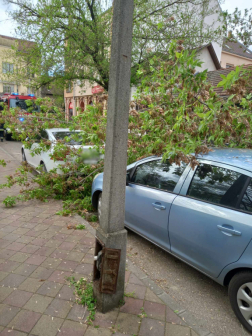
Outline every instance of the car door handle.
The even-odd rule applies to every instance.
[[[217,225],[217,228],[222,231],[228,233],[232,234],[233,235],[240,236],[241,234],[241,232],[234,230],[234,228],[230,226],[221,225]]]
[[[164,210],[167,208],[165,206],[158,202],[154,202],[156,203],[152,203],[152,206],[157,210]]]

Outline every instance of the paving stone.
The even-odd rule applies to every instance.
[[[27,244],[28,244],[35,238],[31,237],[28,236],[24,235],[23,235],[23,236],[16,240],[16,242]]]
[[[13,256],[16,252],[16,251],[4,249],[5,250],[1,250],[0,253],[0,258],[2,259],[6,259],[6,260]]]
[[[20,243],[15,242],[10,244],[5,248],[15,251],[19,251],[26,246],[24,245],[26,244]]]
[[[3,326],[7,326],[11,320],[15,317],[20,310],[19,308],[10,306],[4,304],[0,304],[0,325]]]
[[[21,252],[17,252],[8,260],[10,260],[22,263],[27,260],[30,256],[30,254],[25,253]]]
[[[64,321],[63,319],[54,317],[53,319],[49,316],[43,315],[32,330],[31,334],[38,336],[56,336],[60,329],[62,324]]]
[[[61,260],[65,260],[67,256],[67,254],[68,252],[63,250],[57,249],[51,254],[51,256],[49,257],[54,258]]]
[[[16,241],[19,237],[20,239],[20,235],[12,233],[9,234],[3,237],[4,240],[12,241]]]
[[[26,233],[26,236],[35,237],[39,236],[40,235],[40,231],[30,230]]]
[[[11,245],[12,243],[11,242],[6,240],[0,239],[0,245],[2,249],[6,248],[6,247]]]
[[[63,241],[67,238],[68,235],[60,233],[56,234],[54,237],[56,240]]]
[[[86,255],[81,262],[84,263],[93,265],[94,263],[94,256],[86,254]]]
[[[32,240],[32,244],[34,245],[41,246],[41,247],[45,245],[47,241],[48,240],[40,238],[36,238]]]
[[[47,258],[46,258],[44,262],[40,265],[43,267],[47,268],[51,268],[55,269],[58,268],[59,264],[60,265],[62,261],[63,260],[59,259],[49,257]]]
[[[29,244],[25,246],[21,251],[21,252],[30,253],[32,254],[38,250],[39,250],[40,247],[35,245]]]
[[[145,300],[158,303],[163,304],[164,304],[162,300],[161,300],[148,288],[147,287],[145,298]]]
[[[41,280],[31,278],[27,278],[18,288],[18,289],[28,291],[34,293],[38,290],[38,288],[44,283],[39,281]]]
[[[141,281],[132,273],[131,272],[128,282],[130,283],[142,286],[144,285],[142,281]]]
[[[1,302],[11,294],[11,291],[12,293],[14,289],[13,288],[5,287],[0,287],[0,302]]]
[[[20,308],[24,306],[31,297],[32,295],[32,293],[25,291],[18,290],[14,290],[4,301],[5,304],[15,306]]]
[[[53,269],[47,269],[43,267],[39,266],[31,275],[31,278],[37,278],[35,279],[45,280],[49,278],[53,272]]]
[[[6,277],[0,282],[0,286],[2,286],[16,288],[22,284],[25,281],[26,277],[18,274],[12,274],[14,273],[10,274]]]
[[[63,241],[66,242],[71,242],[76,244],[80,242],[78,241],[81,240],[83,236],[78,236],[71,234],[72,235],[68,235],[68,237]]]
[[[25,305],[23,308],[29,310],[40,313],[44,313],[44,312],[49,305],[52,301],[53,300],[52,298],[37,294],[34,294]]]
[[[39,224],[33,229],[36,231],[42,231],[49,230],[47,229],[51,226],[43,224]]]
[[[70,287],[67,285],[63,285],[63,286],[57,295],[57,299],[58,298],[62,300],[65,300],[75,302],[76,298],[76,296],[74,294],[74,288]]]
[[[29,334],[21,332],[20,331],[14,330],[10,328],[7,328],[3,330],[0,334],[0,336],[25,336]]]
[[[80,244],[76,245],[73,251],[81,252],[86,254],[89,250],[90,249],[89,246],[84,245]]]
[[[73,305],[73,303],[72,302],[58,299],[54,299],[45,311],[45,314],[48,315],[56,317],[65,318],[68,314]]]
[[[20,235],[20,236],[25,234],[29,232],[27,231],[31,231],[29,229],[20,227],[14,231],[12,232],[19,235]]]
[[[29,333],[31,330],[40,318],[41,316],[41,314],[34,312],[25,310],[21,310],[9,324],[9,327],[20,330],[21,331]],[[12,333],[8,334],[12,336]]]
[[[65,271],[68,271],[73,272],[79,264],[78,262],[72,261],[66,261],[68,260],[64,261],[64,260],[58,265],[57,269]]]
[[[74,304],[69,313],[67,317],[67,319],[76,321],[80,322],[83,321],[84,323],[84,318],[87,311],[87,307],[81,305],[75,304]]]
[[[130,314],[120,312],[117,319],[116,324],[117,327],[119,332],[131,334],[138,334],[139,325],[140,319],[138,316]]]
[[[63,284],[65,283],[67,278],[71,276],[72,273],[70,272],[57,270],[52,273],[52,274],[48,279],[49,281],[53,281],[58,282]]]
[[[169,323],[167,323],[166,326],[166,332],[165,336],[190,336],[190,328],[188,327],[177,325]]]
[[[45,295],[46,296],[55,297],[62,287],[63,285],[59,283],[46,281],[47,282],[44,282],[42,286],[38,289],[37,294]]]
[[[129,279],[131,272],[129,271],[125,271],[125,283],[127,283]]]
[[[0,271],[7,272],[11,272],[15,270],[20,264],[20,263],[8,260],[5,262],[0,264]],[[13,252],[15,252],[14,250]]]
[[[45,246],[50,247],[54,247],[54,248],[59,246],[60,245],[62,241],[57,240],[53,239],[52,239],[48,241],[47,242],[45,245]]]
[[[66,242],[64,241],[59,247],[59,249],[70,251],[76,246],[76,243],[72,242]]]
[[[17,268],[13,271],[13,273],[23,275],[28,277],[29,276],[36,270],[37,266],[35,265],[30,265],[25,263],[23,264],[22,264]]]
[[[60,329],[60,333],[59,331],[57,335],[60,336],[64,335],[65,336],[83,336],[87,328],[87,325],[72,321],[66,319]]]
[[[173,323],[179,325],[186,325],[186,323],[173,311],[167,306],[166,309],[166,322]]]
[[[144,299],[146,291],[146,287],[144,286],[137,285],[128,283],[125,290],[126,293],[134,293],[135,298],[142,299]]]
[[[148,317],[156,319],[163,321],[165,321],[166,306],[163,304],[147,301],[145,301],[144,304],[144,310]]]
[[[35,254],[31,256],[26,260],[27,265],[28,264],[36,265],[38,266],[42,264],[46,259],[46,256],[36,255]]]
[[[72,252],[67,253],[67,255],[65,259],[68,260],[76,261],[81,262],[82,258],[83,260],[84,254],[84,253],[72,251]]]
[[[112,332],[110,330],[102,328],[97,328],[89,327],[86,332],[85,335],[86,336],[111,336],[112,334]]]
[[[51,255],[52,253],[53,251],[54,253],[55,248],[48,247],[44,246],[46,247],[42,247],[38,249],[35,253],[36,254],[44,256],[48,256],[47,257]]]
[[[1,229],[2,232],[8,232],[9,233],[14,231],[15,229],[16,231],[16,227],[10,225],[7,225],[2,228]],[[8,224],[7,221],[8,220],[4,220],[6,221],[6,224]]]
[[[92,273],[93,271],[93,265],[89,264],[81,264],[77,266],[75,270],[76,273],[79,273],[84,275],[88,275]]]
[[[48,240],[52,238],[53,236],[54,238],[55,233],[51,231],[52,232],[48,231],[43,231],[42,234],[40,230],[39,233],[40,231],[40,235],[37,237],[40,238]]]
[[[0,281],[4,279],[8,274],[9,276],[9,273],[7,272],[0,271]]]
[[[112,336],[132,336],[132,335],[118,332],[116,332],[112,334],[114,335]]]
[[[141,314],[141,308],[143,308],[143,300],[136,299],[127,297],[125,297],[125,303],[120,309],[120,311],[126,313],[134,314],[136,315]]]
[[[160,321],[148,318],[144,318],[142,321],[140,329],[139,336],[164,336],[165,332],[165,323]],[[168,334],[167,334],[167,335],[171,336]]]
[[[81,243],[84,245],[86,245],[90,247],[92,246],[92,248],[95,243],[95,239],[93,238],[85,237],[81,239],[80,242]]]
[[[112,309],[114,310],[110,311],[105,314],[99,313],[101,312],[96,312],[95,316],[94,325],[97,326],[104,328],[109,328],[116,324],[115,323],[119,313],[118,309]]]

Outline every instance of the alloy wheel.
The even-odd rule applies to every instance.
[[[243,316],[247,322],[248,323],[252,326],[252,282],[249,282],[244,284],[238,289],[237,296],[237,303],[240,311]]]

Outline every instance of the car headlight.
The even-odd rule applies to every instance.
[[[96,174],[93,180],[93,181],[101,174],[99,173],[97,174]]]

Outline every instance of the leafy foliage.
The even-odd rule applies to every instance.
[[[227,147],[252,148],[251,137],[252,117],[251,70],[247,68],[238,68],[223,79],[221,83],[230,95],[227,100],[217,95],[213,87],[208,83],[206,71],[200,72],[195,71],[201,65],[194,52],[183,49],[183,41],[171,41],[167,55],[167,59],[154,55],[149,62],[139,66],[137,73],[141,81],[135,99],[131,104],[129,116],[128,153],[128,164],[147,156],[153,155],[162,156],[164,160],[178,163],[182,161],[194,167],[197,163],[197,156],[209,152],[214,147]],[[66,216],[76,212],[92,221],[97,221],[96,216],[92,217],[88,213],[93,211],[91,200],[91,187],[94,176],[103,171],[103,159],[92,165],[86,163],[86,158],[80,150],[71,146],[68,138],[59,141],[55,144],[47,139],[38,138],[42,129],[56,127],[68,127],[72,130],[79,129],[78,140],[84,145],[89,145],[103,155],[105,151],[107,114],[101,107],[101,102],[94,106],[90,106],[69,122],[65,120],[63,112],[58,108],[53,107],[49,100],[40,99],[36,102],[40,104],[42,112],[32,114],[26,117],[24,122],[21,126],[19,120],[20,111],[16,109],[4,110],[2,114],[15,137],[21,139],[33,155],[51,149],[51,158],[63,162],[59,167],[61,174],[55,169],[47,173],[43,172],[36,176],[31,176],[31,169],[25,162],[15,173],[7,178],[7,182],[1,187],[10,187],[16,184],[22,186],[21,193],[23,200],[36,198],[46,202],[51,197],[63,200],[64,208],[58,214]],[[49,114],[50,109],[55,109],[55,113]],[[19,127],[21,134],[16,133]],[[31,147],[36,142],[36,148]],[[28,136],[29,141],[23,140]]]
[[[3,202],[6,207],[13,207],[16,203],[16,198],[13,196],[7,196]]]

